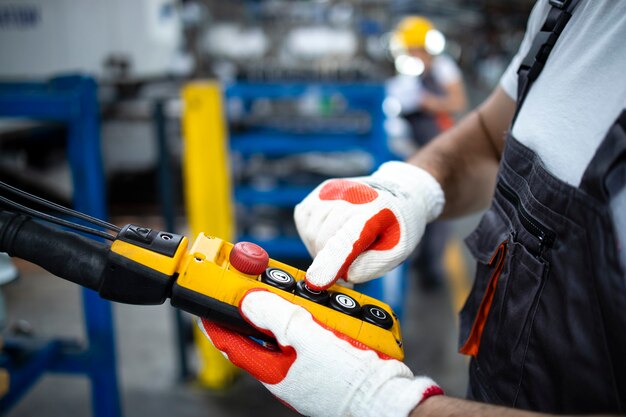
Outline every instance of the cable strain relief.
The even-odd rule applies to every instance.
[[[12,256],[14,255],[13,248],[16,237],[19,231],[25,222],[32,219],[30,217],[22,214],[5,211],[0,211],[0,218],[3,218],[0,224],[0,251],[5,252]]]

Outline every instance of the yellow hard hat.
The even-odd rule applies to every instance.
[[[435,29],[434,25],[426,18],[419,16],[408,16],[400,21],[393,36],[394,40],[400,46],[406,49],[415,48],[425,48],[427,35],[428,32]]]

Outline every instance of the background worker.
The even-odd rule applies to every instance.
[[[440,216],[460,215],[492,205],[467,241],[478,262],[476,282],[461,315],[461,351],[471,356],[468,401],[446,397],[430,378],[414,375],[405,365],[365,349],[316,323],[306,311],[266,292],[250,292],[242,301],[240,311],[252,324],[276,336],[281,348],[270,352],[242,337],[203,321],[204,331],[231,360],[263,382],[273,394],[305,415],[324,416],[530,416],[536,413],[623,413],[626,409],[626,255],[626,92],[623,70],[626,57],[626,3],[607,0],[557,2],[539,1],[533,9],[521,48],[490,97],[453,128],[445,132],[408,161],[383,164],[372,176],[324,182],[298,206],[295,215],[300,233],[315,258],[306,275],[309,286],[324,289],[341,277],[356,283],[378,276],[406,258],[418,241],[426,223]]]
[[[409,16],[400,21],[391,39],[392,50],[396,56],[395,62],[398,74],[387,83],[388,97],[395,100],[401,109],[401,116],[409,123],[412,138],[417,147],[423,147],[438,134],[454,124],[453,116],[466,110],[467,102],[461,70],[451,57],[443,53],[445,38],[435,27],[431,21],[421,16]],[[443,261],[443,254],[449,234],[446,222],[436,221],[428,224],[413,259],[413,265],[418,274],[420,286],[426,290],[437,288],[444,282]]]
[[[395,66],[398,74],[387,83],[388,96],[397,100],[400,105],[402,115],[410,124],[414,140],[417,146],[423,146],[442,131],[452,126],[453,122],[452,116],[466,110],[467,102],[461,70],[453,59],[443,52],[445,45],[444,35],[436,29],[431,21],[421,16],[410,16],[400,20],[390,40],[392,53],[395,57]]]

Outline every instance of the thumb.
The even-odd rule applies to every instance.
[[[315,320],[309,311],[271,292],[264,290],[251,290],[243,298],[240,307],[241,313],[248,322],[261,331],[272,334],[280,346],[281,350],[286,351],[288,347],[293,347],[296,351],[310,348],[311,343],[320,344],[328,343],[337,339],[338,334]],[[319,351],[318,356],[327,353]],[[347,338],[344,334],[343,338],[345,342]]]
[[[254,289],[247,292],[241,301],[239,309],[241,314],[249,323],[262,332],[273,336],[281,346],[287,346],[292,344],[288,337],[289,330],[295,317],[300,315],[311,316],[305,309],[290,302],[278,295],[266,290],[256,290]]]
[[[353,218],[346,223],[332,236],[328,240],[325,245],[319,252],[308,269],[306,275],[307,284],[313,289],[320,290],[328,288],[340,278],[346,278],[348,270],[357,257],[369,249],[385,250],[393,247],[400,241],[400,230],[397,218],[390,209],[384,208],[373,215],[358,216]],[[357,280],[361,277],[353,277]]]

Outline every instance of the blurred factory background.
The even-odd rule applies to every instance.
[[[484,99],[497,82],[520,43],[532,2],[528,0],[294,0],[181,1],[165,0],[0,0],[0,180],[35,194],[121,225],[132,222],[184,234],[205,230],[232,240],[253,240],[267,249],[271,257],[304,268],[311,262],[296,233],[292,218],[293,206],[325,178],[364,175],[386,160],[406,158],[417,147],[396,103],[387,96],[386,83],[398,73],[418,77],[421,68],[393,47],[393,29],[406,15],[426,16],[442,35],[437,47],[459,64],[470,108]],[[14,260],[20,278],[0,282],[0,327],[4,347],[0,347],[0,402],[4,395],[7,416],[117,416],[172,415],[183,416],[292,415],[254,380],[231,369],[194,342],[192,319],[167,305],[155,307],[114,306],[111,325],[109,306],[25,261]],[[452,395],[465,395],[465,359],[456,353],[456,314],[471,283],[472,269],[460,242],[473,226],[476,218],[454,221],[445,254],[445,281],[437,288],[421,288],[410,264],[397,271],[395,289],[366,288],[401,311],[408,365],[416,372],[428,373]],[[112,350],[85,368],[55,364],[49,341],[70,338],[93,344],[112,335],[103,348]],[[3,369],[10,359],[29,366],[23,377],[10,379]]]

